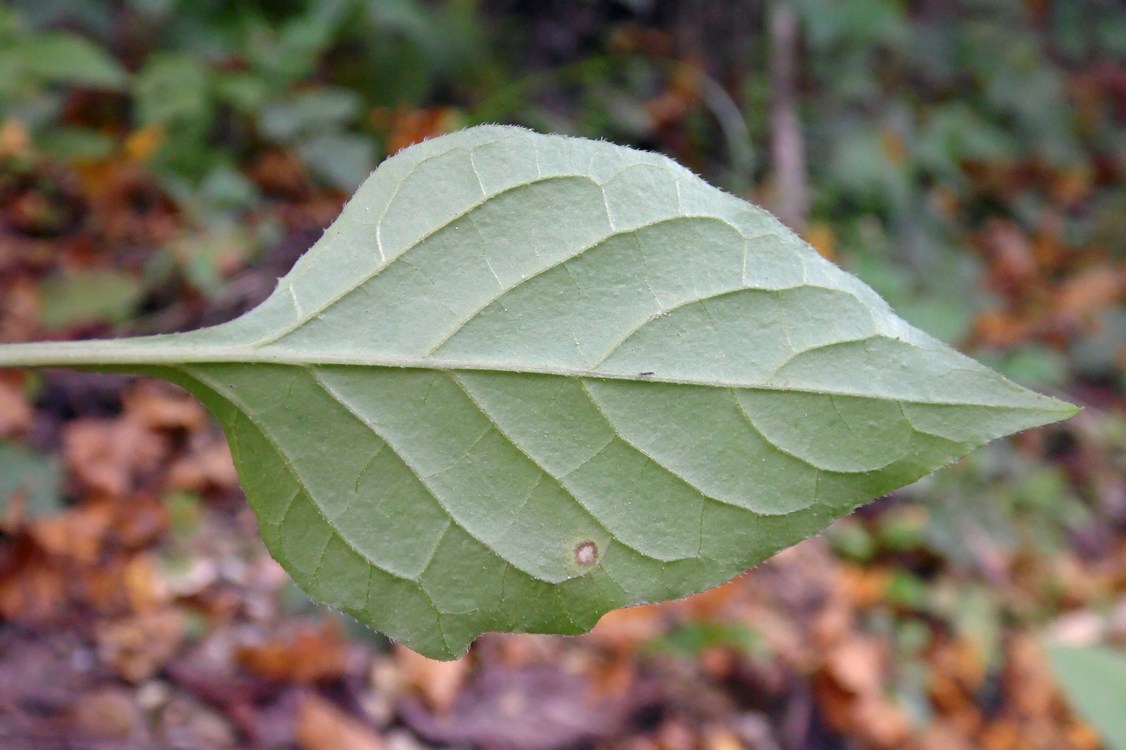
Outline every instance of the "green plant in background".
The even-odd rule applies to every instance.
[[[1,366],[72,366],[155,375],[183,385],[207,404],[222,423],[267,546],[306,591],[432,657],[455,658],[484,630],[581,633],[615,607],[678,597],[718,584],[880,494],[919,478],[991,439],[1073,415],[1073,406],[1025,390],[901,321],[872,290],[828,262],[764,211],[711,187],[667,158],[602,143],[502,127],[479,127],[422,143],[389,160],[362,186],[340,217],[261,306],[232,323],[192,333],[111,341],[0,346]]]
[[[162,138],[150,165],[181,202],[205,199],[207,183],[238,178],[237,160],[262,142],[292,148],[312,173],[328,184],[351,192],[370,171],[378,158],[376,140],[365,117],[371,107],[415,107],[443,86],[455,93],[487,79],[495,65],[487,61],[475,2],[449,0],[433,5],[410,0],[349,0],[229,3],[176,0],[137,1],[116,5],[87,0],[62,4],[18,2],[0,10],[0,64],[7,75],[0,82],[0,121],[12,116],[30,127],[42,149],[56,155],[102,158],[112,154],[115,139],[96,129],[58,125],[70,91],[87,90],[129,97],[132,128],[156,128]],[[128,41],[136,72],[131,74],[107,48],[118,25],[136,31]],[[82,34],[54,30],[60,22],[82,30]],[[118,113],[122,102],[114,101],[106,109]]]
[[[0,124],[27,134],[32,145],[17,159],[0,154],[0,199],[11,181],[41,177],[42,165],[64,163],[104,175],[105,166],[138,168],[152,192],[176,212],[178,238],[161,240],[140,276],[134,269],[105,270],[86,280],[86,271],[54,278],[42,289],[44,326],[49,330],[132,319],[153,291],[180,282],[210,298],[218,292],[233,259],[246,260],[275,242],[280,226],[267,205],[273,197],[253,180],[253,167],[265,152],[283,152],[301,171],[297,186],[328,187],[342,195],[353,192],[382,156],[376,112],[412,111],[434,97],[437,89],[454,98],[470,88],[486,91],[498,64],[486,58],[476,3],[456,0],[433,4],[409,0],[350,0],[228,3],[175,0],[134,0],[116,5],[90,0],[59,3],[18,1],[0,6],[0,66],[7,74],[0,83]]]

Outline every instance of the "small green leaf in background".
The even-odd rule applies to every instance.
[[[319,177],[329,184],[349,192],[353,192],[370,172],[375,162],[375,145],[372,138],[346,131],[346,127],[360,116],[363,102],[353,92],[341,89],[324,89],[300,93],[273,103],[263,110],[260,125],[263,135],[278,142],[294,145],[303,162]]]
[[[486,630],[583,633],[611,608],[675,598],[719,584],[881,494],[925,475],[999,436],[1070,417],[1075,407],[1025,390],[902,321],[870,288],[827,261],[765,211],[716,189],[665,157],[594,141],[486,125],[424,142],[389,159],[364,183],[336,221],[261,306],[229,324],[186,334],[113,341],[0,346],[0,366],[105,366],[164,377],[193,391],[220,418],[266,545],[305,591],[431,657],[454,658]]]
[[[1121,652],[1102,647],[1054,644],[1047,647],[1052,667],[1067,697],[1079,714],[1096,728],[1109,750],[1126,750],[1126,657]]]
[[[30,76],[52,83],[116,90],[122,90],[128,83],[129,75],[114,58],[99,46],[84,38],[63,32],[39,33],[17,41],[1,58],[5,63],[3,76]]]
[[[62,509],[62,501],[60,480],[62,472],[56,461],[41,454],[29,450],[9,441],[0,441],[0,522],[6,519],[14,499],[18,497],[22,505],[21,514],[23,518],[35,518],[55,513]]]
[[[78,325],[98,323],[116,323],[124,321],[133,312],[143,296],[143,285],[138,279],[128,273],[109,270],[92,270],[75,274],[56,274],[45,279],[40,288],[40,322],[46,330],[61,330]]]
[[[211,98],[211,76],[208,66],[200,60],[187,54],[164,53],[151,56],[137,76],[134,86],[138,122],[143,125],[156,124],[185,124],[204,128],[209,122],[212,113]]]
[[[302,136],[313,134],[338,127],[356,118],[361,112],[362,102],[354,92],[341,89],[325,88],[298,93],[271,103],[262,110],[259,126],[264,136],[282,143],[294,142]]]
[[[695,658],[712,648],[725,648],[752,655],[766,651],[767,647],[759,633],[744,623],[732,622],[689,621],[680,625],[668,633],[648,643],[645,649],[650,654],[672,654]]]

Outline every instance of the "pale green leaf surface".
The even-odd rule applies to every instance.
[[[713,586],[815,532],[861,503],[930,472],[996,437],[1071,416],[1074,407],[1023,389],[901,321],[872,290],[826,261],[766,212],[716,189],[666,158],[603,143],[501,127],[478,127],[422,143],[388,160],[364,183],[338,219],[261,306],[233,323],[189,334],[85,345],[84,361],[148,372],[176,381],[201,397],[220,418],[268,548],[309,593],[432,657],[453,658],[484,630],[581,633],[615,607],[682,596]],[[46,362],[33,347],[23,355],[0,352],[0,364],[77,364],[63,353]]]
[[[1054,644],[1049,646],[1048,651],[1053,669],[1066,695],[1077,711],[1098,730],[1109,750],[1126,750],[1126,658],[1126,654],[1103,647]]]

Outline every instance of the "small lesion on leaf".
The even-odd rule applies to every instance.
[[[588,568],[594,565],[599,560],[599,550],[597,544],[592,540],[584,540],[576,545],[573,552],[575,562],[581,567]]]

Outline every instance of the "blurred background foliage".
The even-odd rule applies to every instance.
[[[793,737],[850,737],[855,744],[801,744],[776,726],[782,747],[876,747],[939,736],[937,747],[1098,747],[1098,739],[1059,706],[1013,708],[1025,635],[1112,645],[1126,641],[1126,306],[1126,14],[1118,0],[743,0],[727,3],[644,0],[12,0],[0,6],[0,341],[181,330],[233,317],[261,299],[381,159],[422,138],[480,122],[504,122],[624,143],[669,154],[717,185],[780,212],[823,254],[872,284],[906,319],[1029,385],[1080,402],[1087,410],[1070,423],[993,446],[837,524],[827,536],[837,589],[847,592],[856,629],[891,654],[877,684],[910,729],[887,735],[850,716],[864,692],[834,670],[829,652],[797,668],[789,679],[812,684],[824,732]],[[129,463],[121,486],[89,479],[77,448],[57,459],[69,419],[128,417],[119,395],[49,376],[6,376],[0,396],[0,492],[26,501],[3,537],[19,540],[39,520],[82,509],[92,488],[129,498],[141,470]],[[717,650],[758,669],[779,651],[752,621],[672,607],[628,654],[635,661],[705,660]],[[170,520],[174,560],[206,507],[234,513],[215,498],[238,491],[214,478],[196,486],[146,485]],[[15,623],[44,608],[2,588],[42,560],[24,555],[0,579],[0,615]],[[780,11],[792,15],[796,55],[788,84],[775,70],[786,33],[771,24]],[[776,145],[782,135],[802,156],[787,184]],[[797,116],[788,133],[778,107],[788,97]],[[950,678],[951,649],[974,666]],[[794,178],[808,200],[786,209]],[[772,687],[792,704],[803,690]],[[616,648],[613,634],[591,648]],[[306,612],[283,601],[280,612]]]

